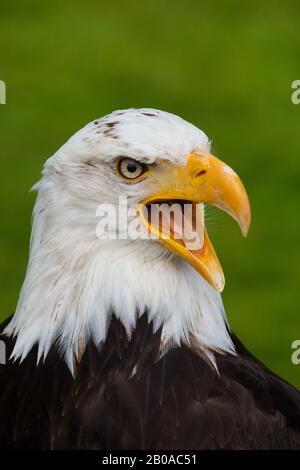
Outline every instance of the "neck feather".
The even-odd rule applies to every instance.
[[[129,338],[132,334],[138,318],[146,312],[154,332],[162,328],[161,354],[171,347],[176,347],[184,343],[195,348],[214,364],[214,350],[234,354],[234,347],[230,336],[220,295],[190,266],[153,241],[95,240],[93,236],[84,236],[69,222],[68,237],[64,229],[67,220],[61,220],[61,227],[53,224],[54,217],[38,199],[35,210],[29,264],[25,280],[21,292],[15,315],[6,329],[6,333],[17,337],[12,357],[23,360],[34,346],[38,344],[38,361],[44,359],[52,345],[56,345],[71,371],[73,371],[74,361],[79,361],[90,339],[97,345],[104,343],[112,316],[116,316],[124,326]],[[52,230],[46,230],[50,223]],[[86,225],[82,230],[89,231]]]

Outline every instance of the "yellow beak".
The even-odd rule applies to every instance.
[[[174,252],[191,264],[211,285],[219,291],[223,290],[225,284],[223,271],[213,247],[208,237],[204,224],[204,210],[203,203],[211,204],[223,210],[233,217],[238,223],[244,236],[248,233],[251,217],[250,205],[246,191],[239,177],[229,166],[210,154],[195,151],[189,155],[186,165],[180,166],[162,160],[149,171],[149,180],[151,195],[143,200],[137,208],[141,219],[149,231],[155,235],[165,247]],[[183,215],[181,226],[184,232],[186,227],[195,234],[198,241],[195,245],[187,243],[187,235],[178,235],[180,223],[174,219],[175,205]],[[158,207],[159,215],[158,223],[153,222],[153,206]],[[185,209],[190,206],[189,216],[185,215]],[[170,208],[167,216],[166,206]]]

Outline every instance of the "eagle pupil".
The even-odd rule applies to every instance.
[[[135,173],[137,169],[137,167],[136,163],[132,162],[130,162],[129,164],[128,162],[127,168],[128,172],[133,173]]]

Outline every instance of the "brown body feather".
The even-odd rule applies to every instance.
[[[219,374],[196,353],[185,347],[171,350],[159,361],[160,330],[154,335],[145,315],[139,319],[133,337],[128,341],[124,327],[113,317],[105,344],[97,349],[93,344],[89,344],[73,378],[54,346],[43,364],[36,366],[36,349],[32,350],[21,364],[9,362],[0,368],[0,447],[8,449],[238,449],[289,449],[300,448],[300,393],[268,370],[247,352],[234,337],[239,356],[216,355]],[[12,340],[3,337],[10,353],[13,346]]]

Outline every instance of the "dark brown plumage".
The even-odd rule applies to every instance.
[[[269,371],[246,351],[238,340],[234,338],[239,356],[217,355],[219,374],[208,365],[199,355],[185,347],[170,350],[161,360],[157,360],[160,341],[160,330],[154,336],[145,314],[138,322],[131,340],[127,339],[125,331],[121,324],[113,317],[105,344],[98,349],[90,342],[73,378],[54,346],[43,364],[36,366],[36,348],[20,363],[10,363],[0,367],[0,447],[8,449],[204,449],[291,449],[300,448],[300,393],[290,385]],[[10,352],[13,342],[3,336]]]

